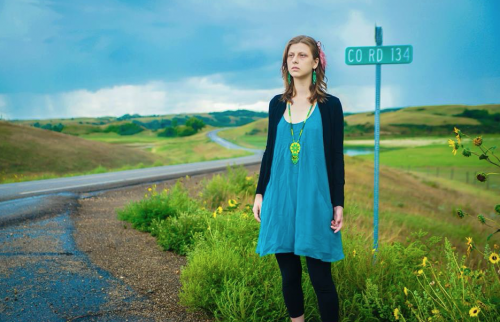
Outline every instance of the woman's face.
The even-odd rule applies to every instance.
[[[288,52],[287,63],[288,70],[290,74],[294,77],[300,78],[302,76],[311,74],[313,69],[317,67],[319,62],[319,58],[314,60],[309,46],[303,43],[291,44]]]

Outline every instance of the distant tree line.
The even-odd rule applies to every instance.
[[[37,122],[33,124],[30,124],[34,127],[49,130],[57,132],[61,132],[64,127],[65,126],[61,123],[57,124],[58,125],[53,125],[50,123],[49,123],[42,125],[38,122]]]
[[[465,110],[461,113],[453,115],[455,116],[464,117],[476,119],[484,125],[496,125],[500,124],[500,113],[498,113],[490,114],[488,110],[478,109],[463,109]]]
[[[185,121],[185,125],[179,125],[177,120],[175,117],[172,121],[168,120],[162,120],[160,121],[156,120],[149,122],[141,122],[134,120],[131,122],[118,125],[110,125],[103,130],[104,133],[114,132],[120,135],[133,135],[142,132],[146,128],[156,131],[162,129],[157,135],[160,137],[180,137],[193,135],[206,126],[204,122],[196,117],[192,117]],[[164,126],[168,123],[171,126]]]
[[[140,126],[134,123],[123,123],[125,124],[115,125],[109,125],[103,132],[107,133],[112,132],[114,132],[120,135],[133,135],[142,132],[144,129]]]
[[[167,127],[162,131],[158,133],[158,137],[180,137],[189,136],[195,134],[200,130],[206,126],[203,120],[196,117],[190,117],[185,123],[185,125],[178,125],[178,121],[174,118],[171,125]]]

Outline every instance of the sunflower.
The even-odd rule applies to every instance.
[[[461,131],[455,127],[454,126],[454,131],[456,134],[456,136],[458,144],[462,143],[461,142]]]
[[[467,241],[468,248],[467,249],[467,256],[469,256],[472,249],[473,249],[472,238],[473,237],[466,237]]]
[[[487,174],[483,172],[481,173],[476,174],[476,179],[481,182],[485,182],[487,179]]]
[[[469,313],[471,317],[475,317],[479,315],[477,314],[481,311],[480,310],[479,308],[475,306],[476,307],[472,307],[469,311]]]
[[[498,263],[500,260],[499,255],[496,253],[492,252],[489,257],[490,262],[494,264]]]
[[[394,315],[396,320],[399,320],[399,314],[398,316],[399,312],[398,308],[395,308],[394,311]]]
[[[459,146],[457,145],[459,144],[454,141],[450,139],[448,141],[449,146],[453,148],[452,152],[455,156],[457,151],[457,150]]]

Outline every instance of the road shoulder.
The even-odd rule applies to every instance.
[[[181,287],[180,278],[180,270],[187,262],[186,258],[169,251],[165,251],[156,243],[156,239],[148,233],[141,232],[132,228],[130,223],[121,221],[117,218],[115,209],[123,207],[131,201],[141,200],[151,184],[147,184],[105,192],[100,195],[86,199],[80,199],[78,210],[71,215],[75,225],[74,238],[78,248],[87,254],[92,262],[123,281],[139,293],[149,298],[149,303],[143,303],[137,308],[142,312],[136,312],[148,317],[163,321],[214,321],[209,316],[202,312],[188,312],[186,308],[178,304],[178,293]],[[219,172],[209,174],[192,176],[189,180],[181,179],[189,190],[191,195],[196,195],[203,177],[210,178]],[[157,183],[157,191],[161,191],[165,188],[171,188],[178,179]],[[246,167],[252,176],[261,167],[258,164]]]

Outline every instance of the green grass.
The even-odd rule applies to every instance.
[[[341,301],[340,312],[342,321],[395,321],[395,308],[400,321],[471,321],[469,311],[476,306],[480,309],[479,316],[480,321],[494,322],[500,312],[500,280],[496,271],[500,268],[499,263],[493,263],[488,259],[498,238],[487,243],[484,237],[490,230],[471,218],[458,219],[451,211],[455,206],[475,201],[474,209],[481,212],[488,200],[479,194],[467,194],[452,188],[430,187],[415,176],[386,167],[382,167],[381,186],[385,187],[380,196],[379,246],[374,263],[372,254],[373,224],[371,204],[371,186],[367,183],[372,175],[369,161],[347,158],[347,180],[342,244],[345,258],[332,264],[331,274]],[[183,266],[180,277],[182,286],[179,296],[181,303],[193,310],[206,310],[218,321],[289,321],[282,294],[280,270],[273,255],[260,257],[255,251],[260,225],[252,216],[253,194],[258,178],[246,176],[244,167],[228,167],[228,173],[202,183],[202,193],[190,203],[186,201],[186,193],[178,193],[179,180],[170,195],[165,191],[159,194],[153,188],[143,200],[116,211],[125,219],[137,222],[141,217],[151,223],[150,230],[162,248],[187,256],[187,265]],[[320,321],[315,291],[308,276],[305,258],[301,257],[303,290],[306,321]],[[164,210],[177,203],[182,210],[177,216],[166,216]],[[466,237],[472,237],[474,247],[470,257],[466,256]],[[186,209],[185,204],[199,205],[196,209]],[[231,207],[223,200],[234,200]]]

